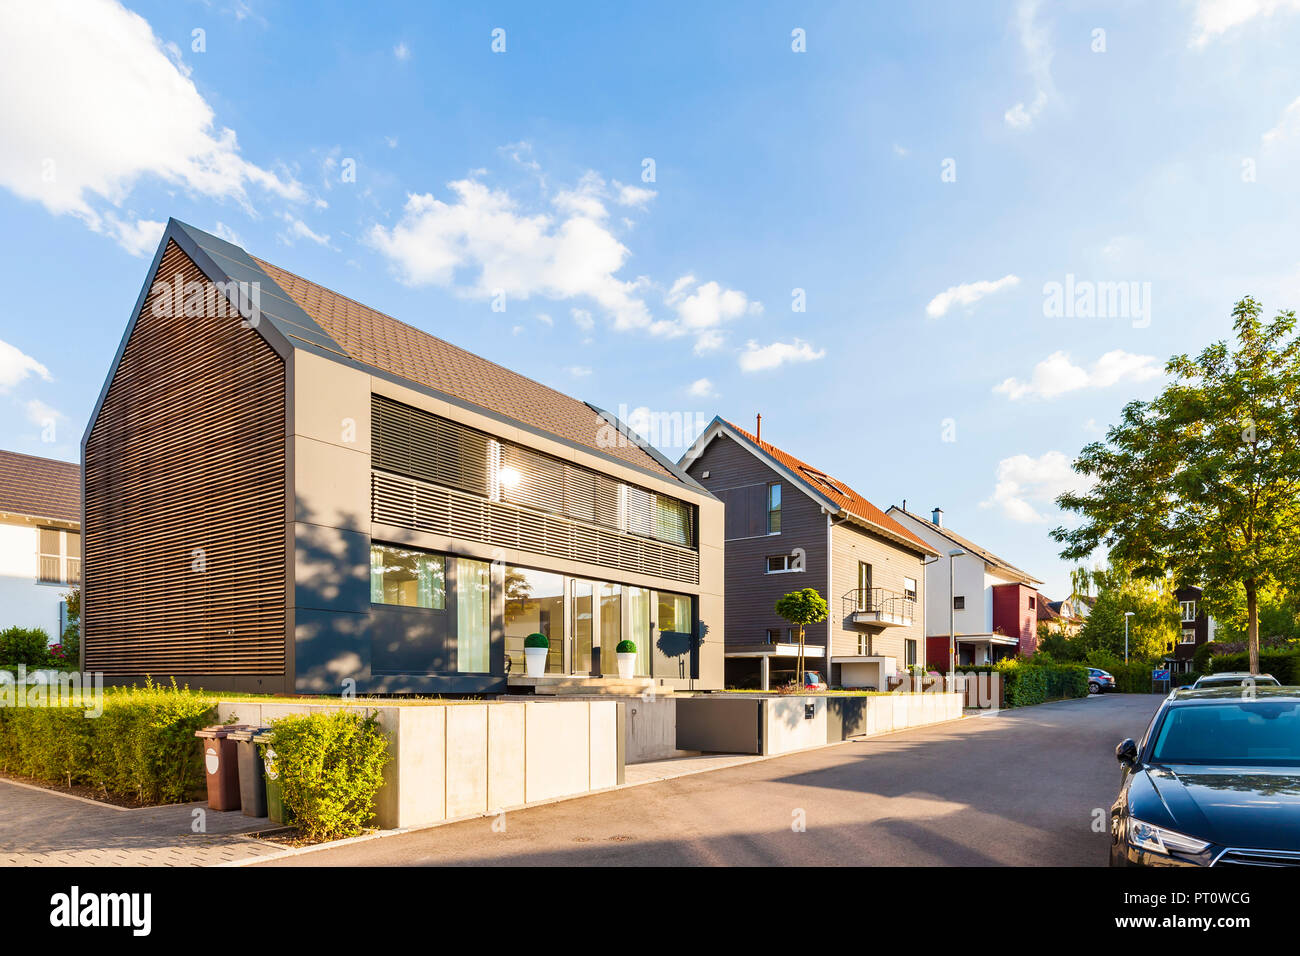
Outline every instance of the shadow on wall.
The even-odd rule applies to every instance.
[[[357,688],[366,688],[371,678],[371,650],[368,624],[370,555],[368,534],[358,529],[342,529],[313,523],[313,514],[299,502],[296,518],[293,565],[296,561],[296,579],[289,582],[288,602],[295,615],[294,653],[296,680],[290,675],[291,690],[308,693],[337,694],[345,690],[345,680],[355,680]]]

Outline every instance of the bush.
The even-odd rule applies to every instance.
[[[84,785],[145,804],[174,803],[189,799],[202,791],[205,779],[200,750],[193,733],[216,720],[215,701],[175,686],[163,687],[148,682],[145,687],[106,694],[101,717],[86,717],[87,706],[0,707],[0,771],[71,786]]]
[[[1272,674],[1284,685],[1295,685],[1300,683],[1300,652],[1288,651],[1270,651],[1261,649],[1259,656],[1260,672]],[[1214,673],[1229,671],[1249,671],[1249,655],[1245,652],[1213,655],[1209,659],[1209,672]]]
[[[287,716],[273,722],[273,744],[286,807],[306,837],[313,840],[337,839],[357,835],[374,814],[374,798],[383,782],[382,769],[388,760],[387,743],[375,716],[344,711]]]
[[[620,640],[616,647],[616,653],[636,653],[636,645],[632,640]]]
[[[60,644],[63,658],[71,667],[80,668],[80,620],[81,594],[79,588],[74,588],[63,596],[67,609],[67,623],[60,638]]]
[[[41,628],[31,628],[11,627],[0,632],[0,662],[11,665],[23,664],[28,667],[42,667],[50,663],[49,644],[49,635]]]
[[[992,670],[1000,675],[1003,681],[1005,703],[1007,707],[1027,706],[1057,699],[1086,697],[1088,693],[1087,668],[1078,664],[1058,664],[1047,659],[1040,662],[1032,658],[1027,660],[1015,659],[1004,660],[993,666]]]
[[[550,643],[548,638],[544,634],[538,633],[531,633],[524,638],[524,648],[538,648],[545,649],[549,648]]]

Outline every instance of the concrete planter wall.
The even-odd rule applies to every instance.
[[[684,750],[771,755],[791,752],[856,736],[870,736],[959,718],[962,713],[962,695],[953,693],[926,693],[879,696],[790,696],[772,697],[725,695],[713,695],[679,699],[677,705],[678,747]]]
[[[468,704],[387,706],[383,705],[222,701],[218,708],[220,720],[265,725],[285,715],[348,709],[376,713],[389,743],[390,758],[376,802],[376,824],[385,829],[423,825],[609,788],[623,782],[623,712],[616,701],[585,700],[544,702],[489,702]]]

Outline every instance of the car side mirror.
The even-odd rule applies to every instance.
[[[1131,738],[1126,738],[1117,746],[1115,752],[1117,761],[1123,766],[1131,768],[1136,766],[1138,758],[1138,750],[1136,742]]]

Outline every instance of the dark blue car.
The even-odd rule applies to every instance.
[[[1121,866],[1300,866],[1300,687],[1257,687],[1182,691],[1163,700],[1139,744],[1128,738],[1115,749],[1123,770],[1120,793],[1111,810],[1111,864]]]

